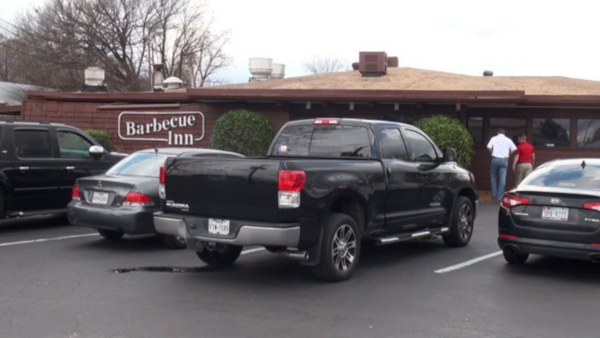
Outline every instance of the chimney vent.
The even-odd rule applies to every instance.
[[[269,79],[283,79],[285,76],[285,65],[283,64],[273,63],[272,66],[272,71],[269,77]]]
[[[153,67],[153,91],[158,92],[158,91],[162,91],[164,90],[163,86],[164,76],[163,72],[165,67],[161,64],[154,64]]]
[[[387,54],[384,52],[359,52],[359,70],[363,77],[380,76],[384,76],[387,72]]]
[[[249,80],[249,82],[264,81],[268,80],[269,76],[273,73],[273,64],[272,59],[268,58],[250,58],[249,63],[249,70],[252,76]]]
[[[484,71],[483,76],[486,77],[492,77],[493,75],[493,71],[489,70],[485,70],[487,71]]]
[[[82,88],[82,92],[106,92],[107,89],[104,83],[105,77],[105,71],[103,68],[94,66],[92,67],[87,67],[84,71],[84,84]]]
[[[397,68],[399,65],[399,61],[398,57],[388,57],[387,60],[387,67],[392,68]]]
[[[165,91],[177,91],[182,88],[184,87],[185,83],[180,79],[176,77],[169,77],[163,81],[163,85],[165,86]]]

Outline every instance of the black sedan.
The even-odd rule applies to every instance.
[[[143,234],[156,233],[153,221],[153,213],[160,210],[161,206],[159,195],[159,176],[160,168],[168,157],[219,157],[228,158],[244,156],[238,154],[208,149],[174,148],[163,148],[138,151],[119,162],[102,175],[88,177],[78,179],[72,193],[72,199],[68,206],[68,216],[70,223],[74,225],[95,228],[103,238],[114,240],[119,239],[126,234]],[[184,248],[185,244],[181,239],[174,236],[162,235],[165,244],[172,248]]]
[[[530,254],[536,254],[600,262],[600,159],[574,159],[572,160],[557,160],[545,164],[534,171],[516,188],[506,193],[502,201],[499,213],[499,235],[498,242],[507,262],[513,264],[524,264]]]

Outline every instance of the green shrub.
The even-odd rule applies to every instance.
[[[89,129],[85,130],[85,132],[93,138],[108,151],[111,149],[110,138],[107,132],[103,130]]]
[[[457,161],[462,167],[467,168],[469,167],[473,156],[475,152],[473,139],[471,135],[464,125],[459,120],[444,116],[439,115],[422,119],[416,122],[414,125],[424,131],[441,149],[446,148],[455,148],[457,155]]]
[[[234,110],[225,114],[217,120],[212,134],[211,143],[211,148],[235,152],[248,156],[258,157],[266,155],[270,144],[275,134],[275,132],[268,118],[258,113],[245,110]]]

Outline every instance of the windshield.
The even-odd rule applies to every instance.
[[[122,160],[112,167],[105,175],[122,176],[159,177],[160,168],[168,157],[174,154],[163,153],[145,152],[143,153],[135,153]]]
[[[600,190],[600,167],[596,166],[577,164],[579,165],[555,165],[541,168],[533,172],[524,180],[522,184],[526,185],[542,187],[554,187],[575,189],[596,190]]]

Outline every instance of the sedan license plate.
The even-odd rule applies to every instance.
[[[92,203],[97,204],[107,204],[109,195],[108,193],[100,192],[94,192],[92,198]]]
[[[569,209],[567,208],[553,207],[544,207],[543,210],[542,215],[542,219],[548,220],[561,221],[567,221],[568,219]]]
[[[230,231],[230,220],[220,219],[209,219],[208,226],[208,232],[212,234],[223,235],[229,235]]]

